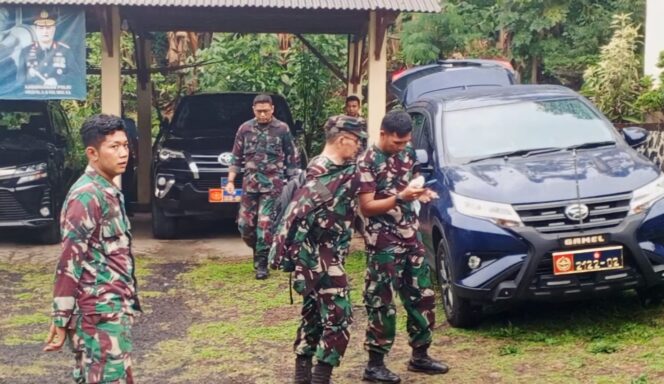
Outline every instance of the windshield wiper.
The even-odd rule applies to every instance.
[[[483,157],[473,159],[465,163],[468,164],[473,163],[490,159],[501,158],[505,158],[518,156],[527,157],[532,155],[536,155],[546,153],[559,151],[562,149],[558,147],[546,147],[542,148],[538,148],[517,150],[498,153],[490,155]]]
[[[611,145],[615,145],[617,143],[614,141],[602,141],[598,142],[589,142],[566,147],[565,150],[586,149],[602,147]]]

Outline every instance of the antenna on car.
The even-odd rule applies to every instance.
[[[572,151],[574,166],[574,171],[575,181],[576,191],[577,203],[580,207],[581,203],[580,189],[579,182],[579,177],[577,165],[577,152],[576,148],[572,150]],[[579,225],[583,225],[583,218],[580,214],[579,217]]]

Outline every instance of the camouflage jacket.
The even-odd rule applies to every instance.
[[[83,315],[94,314],[119,313],[133,314],[140,309],[137,294],[134,272],[134,259],[130,249],[131,244],[130,225],[124,207],[123,194],[113,185],[89,166],[85,172],[70,189],[61,213],[62,252],[56,271],[54,288],[53,315],[56,326],[63,327],[67,325],[74,311]]]
[[[359,193],[375,193],[374,198],[379,200],[393,196],[407,187],[413,176],[413,169],[416,159],[414,150],[410,144],[401,152],[391,155],[382,152],[377,146],[373,145],[366,151],[358,162],[358,171],[360,175],[360,182]],[[384,214],[366,218],[365,239],[369,250],[378,251],[405,252],[404,247],[416,243],[419,224],[417,216],[413,208],[413,204],[409,202],[403,202]]]
[[[299,157],[291,134],[288,125],[275,118],[268,124],[258,124],[254,118],[242,124],[238,129],[232,152],[234,156],[229,170],[238,173],[244,166],[243,185],[243,192],[258,192],[263,193],[281,190],[285,179],[292,177],[297,173],[299,162]]]
[[[358,185],[356,165],[351,162],[338,166],[324,156],[316,156],[310,163],[307,169],[307,181],[295,194],[284,215],[283,220],[279,223],[269,258],[272,269],[280,268],[289,271],[294,270],[295,288],[299,293],[310,292],[323,274],[327,274],[330,280],[327,286],[334,287],[345,287],[347,282],[343,264],[349,249],[352,232],[351,225],[356,213],[356,196]]]

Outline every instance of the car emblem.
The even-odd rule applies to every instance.
[[[589,209],[587,205],[583,204],[571,204],[565,208],[564,212],[566,217],[574,221],[578,221],[583,220],[587,218],[589,214]]]
[[[222,165],[227,166],[231,165],[232,160],[233,156],[231,152],[226,152],[222,153],[218,156],[217,161]]]

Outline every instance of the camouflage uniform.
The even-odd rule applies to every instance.
[[[356,195],[359,184],[354,160],[338,166],[322,154],[311,161],[307,169],[307,181],[295,194],[284,215],[284,219],[279,224],[270,254],[271,267],[294,272],[293,289],[303,296],[302,318],[294,344],[295,354],[303,356],[315,356],[318,361],[334,366],[339,366],[349,341],[349,326],[352,322],[352,310],[344,264],[349,248],[352,235],[352,222],[356,212]],[[338,124],[353,124],[340,120]],[[364,136],[363,132],[358,132],[357,136]]]
[[[283,187],[285,180],[295,175],[298,171],[299,159],[288,125],[275,118],[268,124],[260,124],[254,119],[247,121],[240,126],[236,135],[230,171],[239,174],[244,166],[243,182],[242,186],[243,192],[238,219],[238,226],[241,235],[246,244],[254,250],[254,266],[266,262],[272,240],[272,219],[275,201],[279,196]]]
[[[134,272],[134,259],[130,249],[131,244],[130,225],[125,210],[122,192],[88,166],[85,172],[72,187],[64,204],[61,218],[62,240],[62,253],[57,267],[54,286],[53,319],[56,326],[69,328],[70,343],[76,354],[77,366],[74,372],[75,381],[82,383],[132,383],[131,358],[131,326],[135,313],[140,312]]]
[[[418,237],[418,219],[410,202],[400,202],[395,208],[382,215],[366,218],[365,238],[368,254],[368,264],[365,279],[365,287],[364,300],[368,315],[368,326],[366,332],[365,349],[380,353],[387,354],[393,345],[396,328],[396,308],[393,303],[394,291],[398,291],[407,313],[407,327],[409,335],[409,344],[414,348],[430,345],[435,318],[434,313],[434,293],[430,276],[430,269],[424,258],[424,249]],[[412,178],[412,170],[416,157],[413,149],[409,144],[404,151],[391,155],[384,153],[376,145],[368,149],[358,163],[358,170],[361,179],[359,193],[375,193],[375,199],[383,199],[395,195],[406,187]]]

